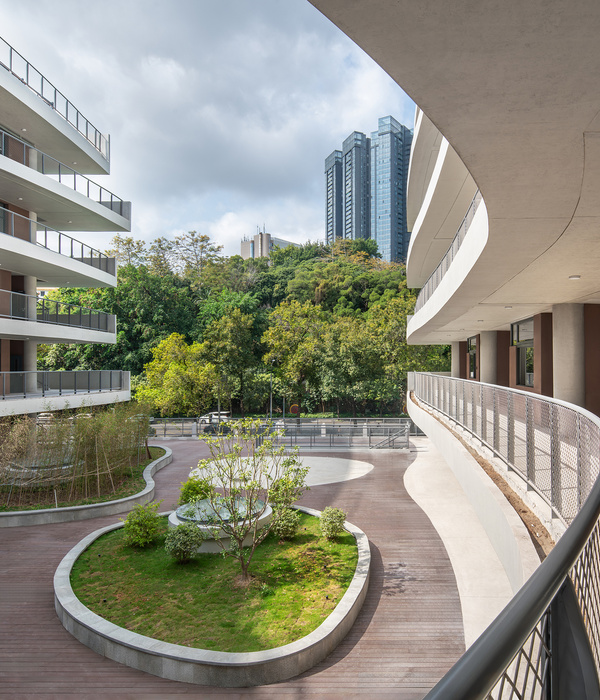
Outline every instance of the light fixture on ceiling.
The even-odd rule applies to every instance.
[[[482,323],[485,321],[482,319],[478,319],[477,321],[478,323]]]
[[[77,165],[77,162],[73,161],[75,162],[72,162],[73,165]]]
[[[22,197],[18,197],[18,201],[23,201],[23,198]]]
[[[510,305],[506,305],[506,306],[503,307],[508,310],[514,308]]]
[[[581,275],[575,274],[577,275],[569,275],[568,279],[571,280],[577,280],[581,279]]]
[[[25,128],[21,128],[22,133],[23,132],[25,132],[28,130]]]

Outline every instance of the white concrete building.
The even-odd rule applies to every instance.
[[[600,698],[600,578],[598,572],[600,493],[600,197],[600,5],[594,0],[543,0],[494,2],[379,0],[363,3],[344,0],[310,0],[387,71],[418,105],[408,180],[407,216],[412,235],[407,262],[407,282],[421,291],[406,330],[409,344],[452,344],[452,376],[416,373],[410,377],[409,412],[442,454],[475,510],[509,578],[514,574],[513,599],[427,697],[432,700],[463,700],[467,698]],[[459,441],[465,441],[530,508],[516,510],[537,517],[558,542],[527,581],[512,537],[492,498],[493,483]],[[478,579],[465,573],[470,586]]]
[[[114,343],[116,339],[115,317],[99,311],[52,302],[36,293],[38,287],[87,287],[116,286],[116,272],[114,260],[69,235],[69,231],[130,231],[131,206],[90,178],[110,172],[110,139],[96,129],[53,84],[6,42],[0,39],[0,416],[129,400],[129,375],[121,371],[67,372],[37,372],[37,344],[45,343]]]

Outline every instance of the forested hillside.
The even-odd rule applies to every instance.
[[[54,298],[116,314],[118,331],[116,345],[40,346],[40,369],[122,369],[131,371],[136,396],[164,415],[197,415],[216,408],[217,398],[236,413],[266,412],[272,378],[275,412],[283,401],[300,403],[303,411],[328,411],[354,413],[398,412],[403,405],[407,370],[449,370],[448,348],[406,345],[406,315],[412,312],[417,293],[406,288],[404,265],[381,262],[372,241],[340,241],[331,247],[313,243],[274,251],[270,259],[243,260],[240,256],[224,257],[208,237],[190,232],[171,241],[160,238],[149,244],[117,236],[111,253],[119,262],[117,289],[62,289],[52,293]]]

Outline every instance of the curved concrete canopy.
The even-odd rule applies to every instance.
[[[412,342],[448,342],[451,334],[462,340],[460,329],[475,316],[481,329],[507,328],[506,305],[527,304],[527,313],[547,310],[557,302],[600,302],[600,284],[597,279],[600,250],[597,233],[600,226],[600,204],[596,195],[600,187],[600,4],[595,0],[531,0],[525,3],[508,0],[486,0],[476,3],[459,0],[454,2],[390,0],[310,0],[382,66],[415,101],[450,142],[470,172],[483,195],[489,215],[489,243],[470,273],[476,278],[467,299],[461,290],[452,298],[461,304],[445,310],[446,325],[429,334],[426,329]],[[567,278],[574,273],[582,276],[576,284]],[[471,314],[464,315],[465,304],[471,307]]]

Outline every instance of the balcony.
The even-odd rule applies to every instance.
[[[97,370],[95,371],[66,371],[0,372],[0,415],[20,414],[106,404],[130,399],[130,373],[119,370]]]
[[[423,412],[431,413],[449,430],[472,436],[472,444],[502,467],[506,480],[516,489],[522,484],[524,498],[546,508],[547,522],[558,524],[564,532],[551,552],[496,619],[449,672],[427,696],[428,700],[463,700],[467,698],[548,698],[551,684],[554,697],[597,697],[597,674],[600,667],[600,574],[598,568],[598,553],[600,549],[600,419],[577,406],[501,387],[436,375],[418,373],[410,376],[411,416],[418,422],[427,422]]]
[[[448,249],[436,268],[432,273],[423,286],[418,296],[415,308],[415,314],[424,306],[442,281],[459,250],[467,234],[478,207],[482,200],[481,193],[477,191]]]
[[[65,234],[19,214],[0,208],[0,233],[6,236],[0,243],[3,267],[12,271],[34,276],[43,283],[51,287],[68,286],[114,286],[116,282],[116,267],[114,258],[110,258],[103,253]]]
[[[0,318],[11,319],[3,322],[2,337],[19,339],[26,336],[39,342],[113,342],[116,329],[116,317],[110,314],[49,299],[0,289]],[[51,326],[47,328],[43,327],[31,328],[32,323]],[[74,333],[73,329],[82,329]],[[63,327],[58,330],[56,326]]]
[[[125,202],[111,192],[71,167],[59,161],[4,130],[0,130],[0,153],[5,157],[1,163],[0,180],[6,200],[31,211],[35,211],[40,219],[64,230],[130,230],[131,207],[129,202]],[[36,175],[46,176],[41,178]]]
[[[80,134],[99,152],[106,161],[110,161],[110,138],[104,135],[87,119],[80,112],[48,79],[2,38],[0,38],[0,67],[3,68],[15,77],[33,93]]]

